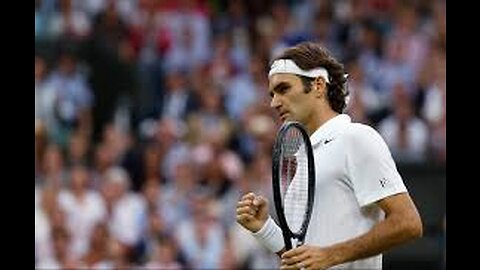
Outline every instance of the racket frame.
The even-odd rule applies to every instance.
[[[295,247],[303,244],[311,216],[313,207],[315,192],[315,165],[313,151],[310,139],[305,129],[301,123],[294,121],[288,121],[283,123],[277,134],[273,148],[272,159],[272,183],[274,204],[278,219],[279,225],[282,230],[286,250],[292,249],[292,239],[296,239],[296,243]],[[301,228],[298,232],[292,232],[287,223],[284,210],[281,193],[280,172],[281,152],[283,140],[289,129],[294,128],[300,131],[304,141],[307,157],[308,181],[307,205]]]

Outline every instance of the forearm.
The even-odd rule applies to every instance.
[[[333,245],[327,248],[333,256],[334,265],[341,264],[346,262],[353,261],[373,256],[420,236],[421,234],[416,227],[411,225],[412,223],[407,220],[402,219],[402,216],[387,218],[381,222],[377,223],[370,231],[358,237],[339,243]]]

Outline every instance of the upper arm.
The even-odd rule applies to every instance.
[[[408,228],[414,234],[422,234],[422,222],[419,214],[415,205],[410,196],[407,192],[403,192],[405,193],[401,193],[386,197],[376,202],[376,203],[385,213],[386,219],[395,219],[397,223],[401,224],[404,228]]]
[[[360,206],[365,206],[396,194],[408,192],[397,169],[387,145],[378,133],[370,127],[357,125],[351,128],[346,137],[347,156],[346,163],[348,173],[346,173],[352,185],[355,195]]]
[[[378,201],[376,203],[385,213],[387,217],[392,214],[396,214],[404,216],[405,215],[410,215],[416,213],[416,208],[413,203],[408,193],[404,192],[405,193],[394,194],[396,195],[389,196]]]

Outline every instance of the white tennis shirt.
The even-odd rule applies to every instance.
[[[345,114],[341,114],[326,122],[311,135],[311,140],[315,159],[316,187],[313,211],[304,243],[319,246],[327,246],[356,237],[367,232],[378,222],[384,218],[384,212],[374,202],[389,196],[407,191],[389,150],[381,136],[372,128],[364,124],[352,123],[350,117]],[[372,257],[336,266],[334,269],[382,269],[382,254]]]

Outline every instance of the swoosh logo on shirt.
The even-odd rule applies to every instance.
[[[324,142],[324,144],[328,144],[330,142],[334,140],[334,138],[329,138],[331,139],[326,139]]]

